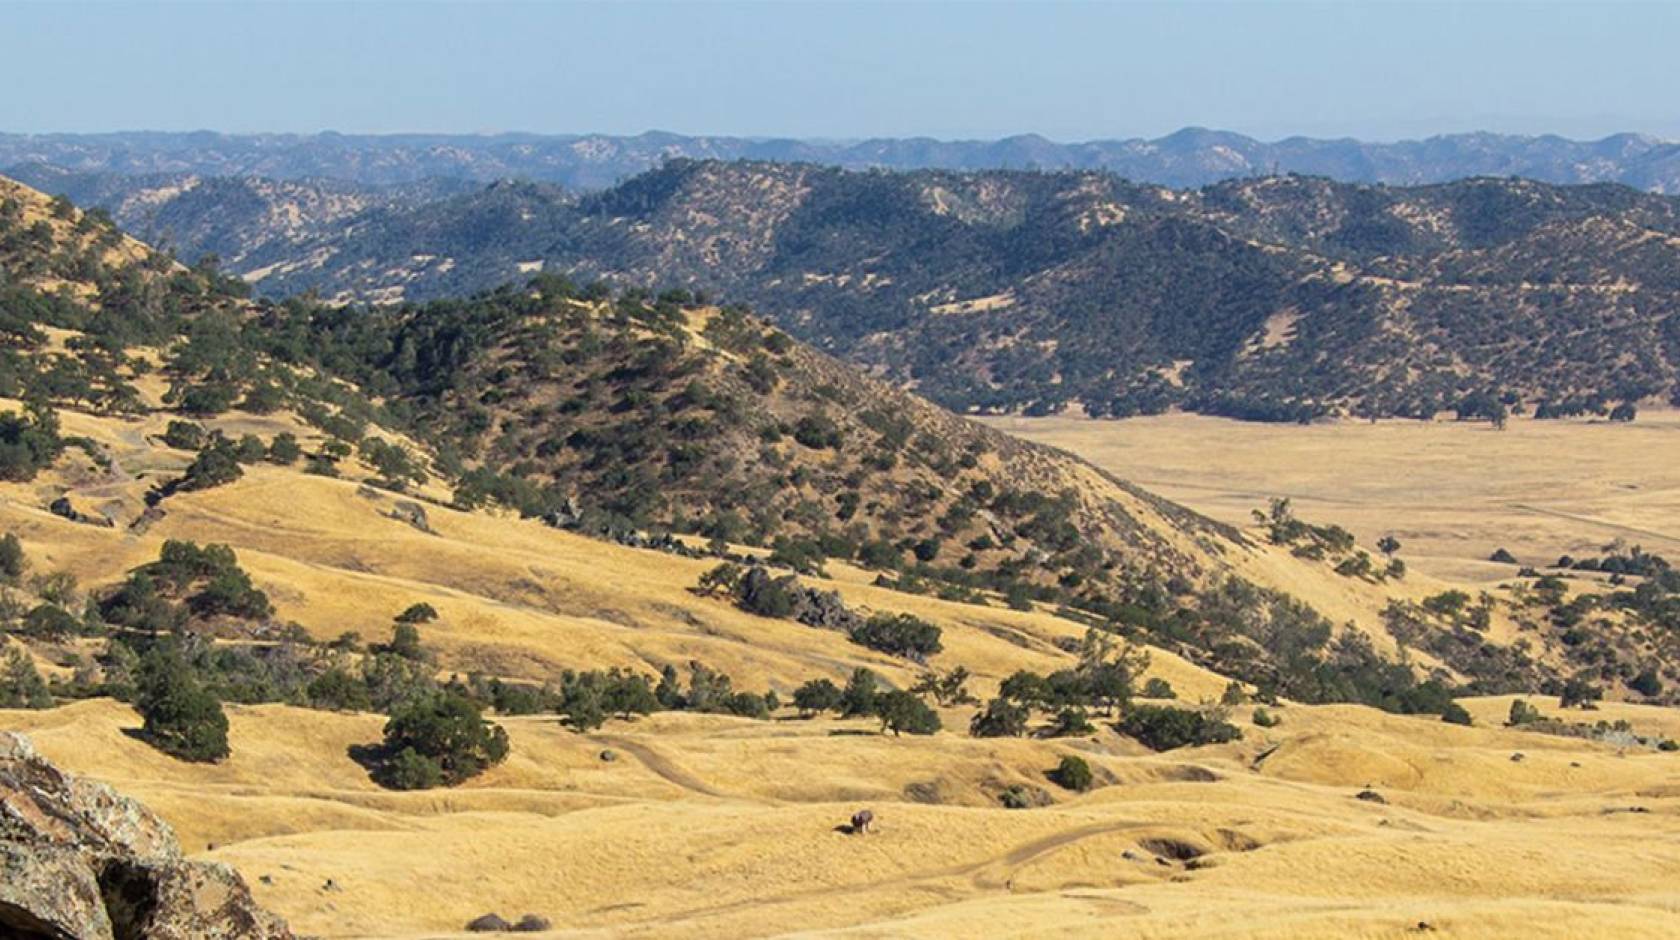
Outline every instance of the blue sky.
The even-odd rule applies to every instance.
[[[1623,129],[1680,138],[1680,4],[1362,3],[829,3],[788,1],[751,3],[76,3],[5,4],[0,74],[0,131],[27,132],[135,129],[253,131],[639,132],[650,128],[692,133],[851,138],[874,136],[990,137],[1033,131],[1060,140],[1159,135],[1192,124],[1275,138],[1295,134],[1389,139],[1475,129],[1596,137]]]

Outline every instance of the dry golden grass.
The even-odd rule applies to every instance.
[[[1405,544],[1401,554],[1416,570],[1446,579],[1488,583],[1513,576],[1512,568],[1487,561],[1493,550],[1504,546],[1526,564],[1551,564],[1560,554],[1599,554],[1602,546],[1619,538],[1659,553],[1680,554],[1680,467],[1672,458],[1680,431],[1680,412],[1647,409],[1630,425],[1583,419],[1549,421],[1515,418],[1503,432],[1482,423],[1395,421],[1273,425],[1181,414],[1117,421],[1096,421],[1075,417],[985,419],[987,423],[1027,439],[1060,447],[1213,518],[1242,525],[1273,496],[1290,496],[1302,518],[1345,525],[1367,546],[1391,532]]]
[[[394,794],[372,784],[349,750],[378,739],[383,719],[274,706],[230,707],[232,757],[217,766],[184,765],[126,735],[139,721],[123,704],[97,699],[45,712],[0,712],[0,727],[26,731],[49,758],[134,793],[174,823],[188,849],[233,864],[298,931],[329,937],[452,936],[479,913],[544,914],[563,936],[733,937],[793,934],[868,936],[1400,937],[1426,922],[1452,937],[1662,935],[1680,916],[1680,756],[1499,729],[1509,697],[1467,702],[1479,725],[1468,729],[1351,706],[1283,706],[1280,727],[1259,729],[1239,710],[1243,741],[1156,756],[1107,729],[1076,741],[978,740],[963,736],[971,709],[945,710],[946,732],[930,738],[883,738],[872,721],[768,721],[667,713],[577,736],[551,716],[505,719],[514,747],[507,763],[455,790]],[[602,544],[527,522],[428,506],[434,535],[387,517],[394,497],[288,469],[255,465],[237,484],[168,499],[168,515],[144,535],[65,522],[41,508],[60,479],[0,488],[0,529],[18,533],[37,571],[71,570],[90,588],[116,581],[170,538],[228,542],[286,617],[326,639],[348,629],[382,639],[396,611],[424,599],[443,615],[422,631],[448,668],[543,680],[562,668],[705,663],[732,673],[739,688],[789,691],[802,680],[867,665],[903,686],[915,669],[825,632],[750,616],[687,590],[710,563]],[[1082,631],[1050,614],[966,606],[874,588],[863,573],[835,565],[833,583],[853,605],[914,612],[943,626],[946,649],[933,663],[974,669],[981,695],[1016,668],[1055,669],[1072,661],[1056,644]],[[135,478],[173,474],[186,456],[156,447],[157,419],[131,424],[65,413],[67,430],[103,441]],[[1265,549],[1248,550],[1240,565],[1364,612],[1376,598]],[[1188,700],[1217,697],[1225,680],[1158,650],[1151,666]],[[1627,718],[1641,733],[1680,737],[1680,714],[1609,703],[1590,717]],[[1063,754],[1088,758],[1103,785],[1085,796],[1063,791],[1044,776]],[[999,808],[996,794],[1011,784],[1046,793],[1052,805],[1017,812]],[[880,832],[852,838],[834,830],[859,806],[876,810]],[[286,419],[232,418],[267,436]],[[122,500],[144,492],[144,479],[112,484]],[[1383,805],[1353,799],[1367,785],[1386,796]]]
[[[1049,936],[1091,931],[1140,937],[1399,937],[1422,920],[1449,937],[1617,937],[1627,930],[1659,931],[1680,916],[1680,794],[1673,757],[1495,728],[1462,728],[1353,707],[1283,707],[1280,727],[1248,730],[1242,743],[1150,756],[1109,732],[1076,741],[975,740],[947,733],[928,739],[878,737],[863,723],[663,715],[576,736],[545,717],[506,720],[515,748],[510,762],[456,791],[407,794],[378,791],[346,752],[378,734],[379,719],[266,706],[231,709],[234,756],[218,767],[183,766],[121,733],[137,722],[125,706],[94,700],[46,713],[0,712],[0,726],[28,731],[49,758],[130,790],[175,822],[188,846],[235,865],[298,930],[328,936],[446,936],[485,910],[550,916],[564,936]],[[1105,785],[1081,797],[1048,783],[1043,772],[1069,751],[1085,754]],[[990,796],[1010,782],[1046,789],[1057,802],[1031,811],[997,809]],[[859,805],[875,808],[880,831],[852,838],[834,830]],[[1680,723],[1653,708],[1614,706],[1650,730]],[[1385,806],[1352,798],[1368,784],[1388,798]],[[1475,712],[1503,712],[1506,700],[1471,703]]]

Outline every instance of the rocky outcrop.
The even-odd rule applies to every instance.
[[[242,878],[227,865],[184,859],[172,829],[154,813],[105,785],[65,773],[38,755],[26,737],[0,732],[0,937],[28,940],[288,940],[293,936],[284,921],[257,906]]]

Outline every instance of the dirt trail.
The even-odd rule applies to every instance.
[[[664,929],[676,924],[730,914],[747,909],[793,903],[814,898],[876,893],[888,888],[902,888],[906,885],[970,877],[974,889],[981,891],[1006,890],[1013,870],[1057,850],[1090,838],[1128,830],[1147,828],[1152,824],[1143,821],[1126,820],[1087,825],[1031,840],[999,856],[930,870],[904,872],[885,878],[850,884],[824,885],[768,897],[751,898],[725,904],[693,909],[660,917],[660,924]]]
[[[629,753],[659,777],[685,790],[719,799],[739,799],[739,797],[716,790],[695,776],[678,766],[662,755],[640,743],[624,737],[604,735],[599,735],[592,738],[602,743]]]

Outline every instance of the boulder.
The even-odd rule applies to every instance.
[[[185,860],[172,830],[160,817],[105,785],[65,773],[38,755],[26,737],[0,732],[0,937],[100,940],[134,937],[162,940],[288,940],[293,936],[284,922],[257,905],[239,874],[223,864]]]
[[[422,532],[430,533],[429,518],[425,508],[418,503],[411,500],[397,500],[393,504],[388,516],[405,523]]]

